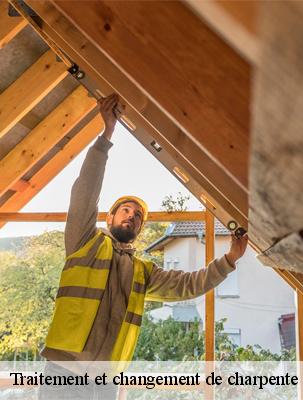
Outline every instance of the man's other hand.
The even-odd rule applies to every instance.
[[[117,118],[115,114],[115,109],[117,106],[119,101],[119,97],[117,94],[113,93],[105,98],[98,100],[99,109],[105,124],[103,135],[106,139],[111,140],[112,135],[117,121]]]
[[[234,265],[237,260],[243,256],[247,247],[248,239],[248,235],[246,234],[238,239],[233,233],[231,236],[231,244],[229,252],[225,255],[227,259],[231,265]]]

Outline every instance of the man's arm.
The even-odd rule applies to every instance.
[[[96,232],[96,227],[98,211],[98,204],[108,155],[107,154],[112,145],[110,141],[116,124],[116,118],[113,112],[114,107],[117,105],[118,99],[117,95],[112,95],[102,100],[99,104],[101,114],[105,124],[105,128],[103,133],[89,150],[80,171],[79,176],[72,187],[70,204],[68,212],[65,233],[65,238],[66,256],[70,255],[84,245]]]
[[[179,270],[171,270],[167,271],[154,265],[148,284],[146,295],[146,300],[155,301],[178,301],[191,299],[202,295],[217,286],[227,277],[228,273],[234,271],[236,267],[229,264],[225,256],[220,259],[217,259],[210,263],[207,268],[203,268],[197,271],[191,272],[186,272]]]
[[[191,272],[186,272],[179,270],[174,270],[166,271],[154,265],[148,282],[146,294],[146,300],[155,301],[178,301],[191,299],[202,295],[220,284],[227,276],[231,272],[236,268],[235,263],[245,252],[247,245],[248,237],[247,235],[239,239],[232,235],[230,251],[220,259],[216,259],[209,264],[207,268],[203,268],[197,271]]]

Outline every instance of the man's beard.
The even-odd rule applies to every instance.
[[[113,236],[120,242],[124,243],[128,243],[133,240],[135,239],[136,235],[134,231],[128,227],[124,227],[120,225],[116,226],[111,225],[113,226],[110,227],[110,231]]]

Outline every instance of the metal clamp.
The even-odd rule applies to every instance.
[[[68,70],[68,72],[78,80],[84,79],[85,75],[84,71],[80,70],[78,65],[74,63]]]

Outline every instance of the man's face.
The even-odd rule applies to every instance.
[[[134,202],[127,202],[120,205],[116,211],[114,215],[112,214],[108,216],[107,221],[110,231],[115,238],[120,242],[127,243],[132,241],[136,238],[140,231],[141,226],[143,221],[143,212],[142,207],[138,204]]]

